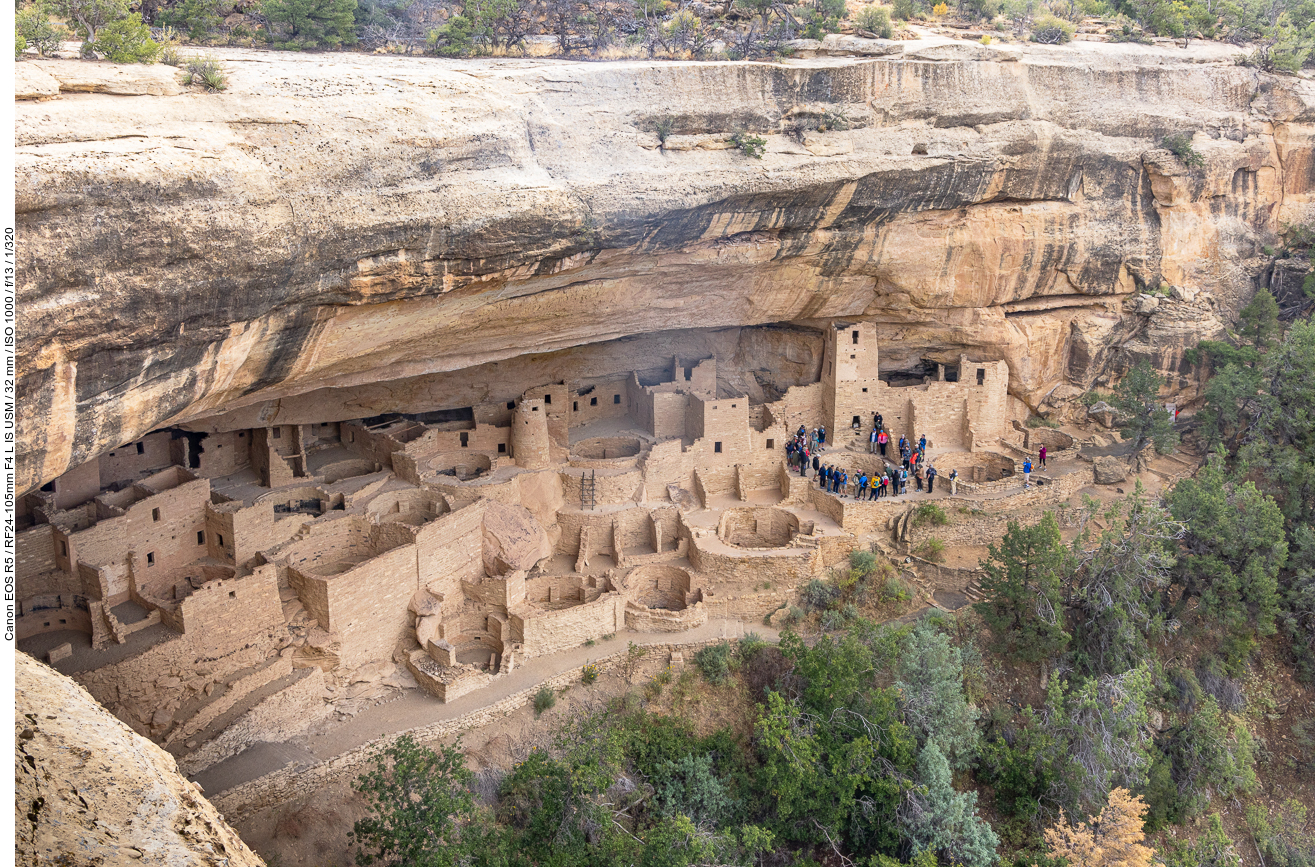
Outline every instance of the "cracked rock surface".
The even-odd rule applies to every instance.
[[[179,774],[173,758],[108,713],[77,683],[19,651],[16,655],[16,792],[15,811],[16,863],[22,867],[69,864],[101,865],[156,864],[184,867],[263,867],[264,863],[243,842],[196,786]]]

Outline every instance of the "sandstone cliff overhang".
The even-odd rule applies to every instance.
[[[914,53],[782,63],[575,63],[224,52],[232,84],[226,93],[143,97],[81,92],[18,105],[16,133],[20,312],[18,489],[27,491],[104,451],[166,424],[214,429],[459,407],[524,391],[515,369],[535,364],[539,383],[559,352],[595,376],[636,366],[619,341],[650,334],[643,351],[679,355],[687,344],[743,346],[725,330],[853,317],[877,320],[890,364],[962,352],[1009,362],[1012,394],[1033,406],[1096,380],[1122,345],[1173,371],[1183,346],[1216,331],[1261,266],[1261,246],[1285,223],[1302,222],[1308,208],[1312,84],[1240,68],[1213,45],[1199,53],[1131,46],[1080,45],[1003,51],[922,46]],[[1145,158],[1168,133],[1194,132],[1206,168],[1171,179]],[[664,149],[654,130],[669,118],[673,135],[711,141],[745,129],[768,140],[762,161],[728,147]],[[1123,299],[1163,284],[1187,287],[1193,300],[1164,305],[1150,318],[1123,315]]]

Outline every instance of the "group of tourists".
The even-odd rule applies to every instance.
[[[884,467],[880,472],[856,471],[852,474],[844,468],[822,463],[820,456],[826,445],[826,427],[814,428],[811,432],[802,424],[786,447],[788,467],[797,468],[801,477],[806,477],[809,467],[823,491],[860,500],[874,500],[907,493],[909,479],[913,480],[917,492],[933,493],[939,472],[927,459],[928,438],[923,434],[915,444],[902,435],[893,443],[899,463],[892,466],[888,459],[888,449],[892,444],[892,437],[885,428],[882,415],[874,412],[872,432],[869,437],[870,453],[881,455]],[[1030,455],[1022,466],[1025,488],[1030,488],[1033,464]],[[954,468],[947,475],[951,495],[957,495],[958,473]],[[1042,444],[1037,454],[1038,469],[1046,470],[1047,448]]]
[[[786,446],[786,458],[788,466],[797,466],[801,477],[805,476],[810,465],[815,473],[819,467],[819,454],[825,449],[826,435],[825,427],[814,428],[810,434],[805,426],[801,425],[795,435]]]
[[[899,460],[898,466],[892,466],[887,459],[892,437],[885,428],[882,415],[878,412],[873,415],[873,428],[869,437],[870,453],[882,455],[884,467],[881,471],[856,471],[852,474],[845,468],[823,464],[817,456],[812,457],[812,465],[817,481],[823,490],[845,497],[852,497],[858,500],[874,500],[908,493],[908,480],[913,479],[917,493],[924,491],[932,494],[939,472],[926,458],[928,443],[925,435],[921,436],[916,445],[901,435],[895,445]],[[957,493],[958,470],[951,470],[949,477],[952,493]],[[801,476],[805,472],[801,464]]]

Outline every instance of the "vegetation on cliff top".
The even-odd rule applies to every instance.
[[[665,0],[149,0],[28,0],[18,8],[19,51],[29,47],[47,54],[52,15],[66,21],[73,37],[85,39],[85,54],[149,61],[153,50],[137,32],[139,25],[176,28],[197,44],[267,45],[295,50],[357,46],[367,50],[454,56],[527,54],[532,37],[551,37],[553,53],[604,58],[647,57],[745,59],[788,54],[791,39],[816,38],[845,29],[867,37],[892,38],[904,21],[952,22],[988,31],[980,41],[989,45],[990,35],[1049,44],[1068,43],[1080,26],[1116,41],[1150,41],[1151,37],[1214,39],[1252,47],[1241,62],[1269,71],[1292,71],[1308,63],[1315,43],[1315,5],[1300,0],[957,0],[952,4],[915,0],[851,5],[844,0],[711,0],[702,3]],[[112,26],[111,40],[96,44],[100,26]]]

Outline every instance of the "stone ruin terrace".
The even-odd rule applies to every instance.
[[[23,500],[19,538],[19,646],[80,680],[96,698],[134,728],[179,751],[203,744],[243,711],[296,693],[311,674],[343,687],[383,672],[407,673],[439,702],[478,690],[530,660],[620,632],[681,633],[719,617],[759,621],[790,604],[795,590],[863,547],[904,554],[928,532],[909,521],[918,493],[865,503],[824,492],[784,464],[784,447],[795,428],[826,425],[831,443],[823,460],[856,473],[880,468],[880,457],[866,453],[873,412],[881,412],[892,437],[928,435],[930,460],[943,474],[934,498],[970,518],[936,531],[947,544],[977,544],[1000,533],[1005,514],[1062,500],[1093,480],[1072,439],[1059,431],[1024,429],[1025,408],[1008,396],[1008,365],[962,359],[920,379],[879,376],[873,326],[837,324],[828,330],[819,380],[763,405],[717,390],[717,360],[672,361],[669,380],[646,385],[636,376],[580,384],[564,380],[529,390],[518,400],[458,409],[318,424],[231,430],[155,432],[72,471]],[[1040,486],[1022,491],[1020,462],[1043,443],[1051,450],[1051,471],[1033,473]],[[935,581],[967,582],[965,575],[926,564]],[[948,470],[960,472],[959,497],[948,495]]]

